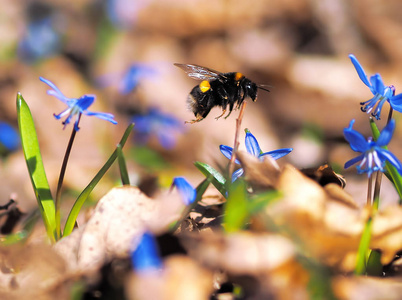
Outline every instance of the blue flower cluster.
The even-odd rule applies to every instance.
[[[385,172],[384,168],[387,161],[402,175],[402,164],[386,147],[391,140],[395,127],[395,120],[391,119],[382,131],[376,141],[371,138],[365,139],[363,135],[352,128],[355,120],[351,121],[349,127],[344,129],[344,134],[345,138],[349,143],[353,151],[361,153],[358,156],[350,160],[345,163],[345,169],[360,162],[357,168],[358,173],[367,173],[369,178],[376,171]],[[360,78],[366,86],[368,86],[374,97],[367,101],[361,103],[363,112],[371,113],[372,116],[379,120],[382,108],[385,102],[389,102],[391,108],[402,113],[402,94],[395,95],[395,89],[393,85],[385,86],[379,73],[371,76],[369,80],[363,68],[354,55],[349,56]]]
[[[265,156],[269,156],[276,160],[290,153],[294,149],[290,148],[284,148],[272,151],[266,152],[264,153],[261,149],[257,140],[253,134],[246,128],[245,146],[248,153],[256,157],[262,161]],[[220,151],[226,158],[231,159],[233,151],[233,148],[225,145],[220,145]],[[243,175],[244,171],[243,168],[240,168],[234,172],[233,171],[232,178],[232,182],[233,182]],[[235,163],[237,164],[241,164],[236,158]]]

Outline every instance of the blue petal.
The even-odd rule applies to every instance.
[[[360,161],[364,158],[364,154],[362,154],[350,160],[345,163],[344,168],[346,169]]]
[[[113,124],[117,124],[117,121],[114,120],[114,115],[109,113],[93,112],[87,111],[85,111],[82,113],[88,116],[94,116],[100,119],[102,119],[111,122]]]
[[[224,145],[220,145],[220,150],[223,155],[230,160],[232,155],[233,149],[234,148]],[[236,164],[240,164],[240,160],[239,162],[236,158],[235,161]]]
[[[68,105],[70,105],[73,98],[69,98],[63,95],[63,93],[50,81],[42,77],[39,77],[40,80],[50,86],[54,91],[50,90],[48,90],[47,94],[54,96],[60,100]]]
[[[80,97],[76,103],[76,104],[79,108],[81,112],[85,111],[86,110],[92,105],[95,100],[95,96],[93,95],[82,95],[84,96]]]
[[[144,271],[157,270],[162,268],[162,262],[159,253],[156,241],[153,235],[149,232],[145,232],[141,238],[140,242],[136,249],[132,252],[131,257],[132,262],[133,266],[136,271]]]
[[[127,71],[124,75],[122,81],[120,88],[120,93],[124,95],[128,94],[137,87],[137,86],[142,78],[148,77],[156,75],[156,71],[153,69],[147,66],[137,64],[133,64]]]
[[[276,160],[284,156],[285,156],[290,153],[293,149],[294,148],[284,148],[280,149],[264,153],[259,156],[260,158],[264,156],[270,156],[274,159]]]
[[[370,77],[370,80],[376,94],[377,93],[381,95],[384,95],[385,87],[381,77],[378,73]]]
[[[10,125],[4,122],[0,122],[0,142],[3,146],[7,148],[8,151],[13,151],[19,148],[20,146],[20,138],[18,132]]]
[[[185,205],[189,205],[195,201],[196,197],[196,191],[194,188],[185,178],[181,177],[175,177],[173,181],[173,186],[176,186],[182,197],[183,201]]]
[[[363,135],[356,131],[352,129],[353,123],[354,125],[355,120],[351,120],[349,127],[344,129],[344,135],[346,140],[350,143],[350,146],[354,152],[364,152],[368,150],[369,148],[369,144],[366,140]]]
[[[232,177],[232,182],[236,181],[239,177],[243,175],[244,171],[243,168],[239,168],[239,169],[233,172]]]
[[[360,78],[366,86],[368,86],[371,90],[371,85],[368,80],[367,77],[367,76],[364,71],[364,70],[361,65],[353,54],[350,54],[349,57],[351,60]]]
[[[386,146],[390,141],[392,137],[395,127],[395,121],[396,120],[392,119],[381,132],[379,137],[377,141],[376,142],[377,145],[381,147]]]
[[[390,104],[393,109],[399,112],[402,112],[402,94],[397,94],[399,95],[396,95],[391,98],[390,99]]]
[[[380,149],[376,151],[378,155],[382,161],[388,160],[398,171],[401,175],[402,173],[402,165],[401,163],[395,155],[391,152],[387,150],[383,149]]]
[[[258,157],[262,152],[257,140],[251,132],[247,131],[246,134],[245,141],[245,145],[248,153],[252,154],[253,156]]]

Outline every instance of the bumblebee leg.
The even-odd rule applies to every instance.
[[[230,116],[230,115],[232,111],[231,109],[228,114],[223,118],[226,119]]]
[[[220,118],[225,114],[226,110],[227,109],[223,109],[222,114],[215,118],[217,120]]]
[[[226,120],[230,115],[232,111],[234,106],[234,102],[230,102],[229,105],[229,112],[225,117]]]
[[[189,121],[185,121],[185,123],[193,124],[199,122],[204,119],[204,117],[200,115],[199,114],[196,118],[196,119]]]

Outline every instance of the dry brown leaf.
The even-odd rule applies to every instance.
[[[277,163],[272,157],[266,156],[261,160],[252,155],[248,153],[240,150],[237,154],[239,160],[244,170],[245,175],[245,179],[256,189],[264,189],[271,188],[276,185],[280,171]]]
[[[156,200],[148,197],[135,187],[129,186],[114,188],[100,200],[88,222],[78,229],[73,231],[72,234],[62,239],[55,245],[55,249],[63,256],[68,263],[71,271],[80,273],[93,275],[101,266],[109,261],[113,258],[126,258],[134,248],[140,237],[145,230],[150,230],[157,233],[165,231],[168,225],[179,217],[179,214],[184,205],[177,194],[169,194]]]
[[[295,250],[291,242],[286,238],[282,236],[274,234],[258,234],[247,232],[241,232],[225,235],[222,233],[203,232],[196,235],[184,235],[182,241],[191,256],[195,257],[204,264],[212,268],[221,268],[233,274],[257,274],[263,272],[270,271],[293,259]]]
[[[265,211],[266,215],[274,221],[285,233],[290,235],[309,255],[312,255],[320,261],[333,266],[337,266],[346,271],[353,270],[355,262],[349,255],[356,252],[364,223],[361,212],[347,201],[339,201],[347,196],[342,197],[338,195],[334,200],[329,196],[335,192],[330,189],[330,193],[313,180],[305,176],[300,172],[291,166],[287,165],[284,169],[280,177],[277,187],[284,195],[283,199],[267,207]],[[337,194],[342,193],[338,189]]]
[[[378,212],[375,216],[373,222],[372,233],[372,237],[370,245],[372,249],[380,249],[382,253],[381,261],[383,264],[387,264],[394,258],[396,253],[402,249],[402,206],[389,206],[383,211]]]
[[[327,265],[339,267],[342,271],[352,271],[355,266],[355,258],[362,232],[369,215],[370,209],[360,210],[348,194],[343,191],[338,185],[328,184],[324,188],[302,174],[291,166],[286,166],[281,174],[277,187],[284,195],[282,200],[267,207],[265,213],[271,219],[300,244],[308,253]],[[370,248],[381,250],[383,254],[382,259],[383,264],[389,263],[398,251],[402,249],[402,208],[396,206],[377,213],[374,217]]]
[[[14,245],[10,246],[0,247],[0,259],[1,263],[0,274],[0,299],[36,299],[40,300],[44,299],[70,299],[70,293],[71,283],[65,278],[66,265],[62,257],[49,246],[45,245]]]
[[[381,300],[385,299],[390,300],[397,300],[401,299],[402,291],[402,284],[401,279],[364,277],[343,277],[339,276],[333,280],[333,290],[338,299],[343,300]]]

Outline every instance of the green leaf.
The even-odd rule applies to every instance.
[[[227,232],[234,232],[243,229],[249,217],[248,208],[248,203],[246,187],[244,180],[238,178],[231,186],[229,191],[229,195],[225,206],[224,223],[224,227]]]
[[[18,122],[21,139],[21,143],[28,169],[29,174],[41,214],[43,221],[44,221],[48,237],[54,242],[55,240],[55,230],[56,226],[55,219],[55,206],[46,175],[40,151],[37,135],[35,128],[33,119],[29,107],[19,92],[17,95],[17,108]]]
[[[365,274],[366,272],[366,264],[370,241],[371,239],[372,217],[370,217],[367,221],[363,230],[362,236],[359,245],[357,256],[356,266],[355,270],[355,274],[360,275]]]
[[[383,267],[381,263],[381,252],[377,250],[372,250],[369,256],[367,263],[367,275],[372,276],[382,276],[383,272]]]
[[[402,205],[402,177],[394,166],[387,161],[385,166],[386,170],[385,174],[389,180],[393,183],[396,189],[399,196],[399,204]],[[371,129],[373,134],[373,137],[375,141],[377,140],[380,134],[380,132],[378,128],[373,119],[371,119],[370,122]],[[389,149],[385,146],[383,148],[387,150]]]
[[[226,180],[222,174],[221,174],[216,170],[212,167],[207,164],[198,161],[193,164],[197,167],[198,171],[199,170],[208,178],[212,174],[212,178],[211,182],[217,189],[226,199],[227,196],[227,190],[225,185],[226,181]]]
[[[67,219],[64,229],[63,236],[66,236],[70,234],[74,228],[78,215],[83,205],[87,199],[89,195],[107,171],[116,159],[118,150],[116,149],[109,158],[105,164],[96,175],[88,185],[81,193],[74,204]],[[126,130],[119,144],[118,145],[122,147],[124,146],[133,128],[134,124],[130,124]]]
[[[122,148],[120,144],[118,144],[116,149],[117,151],[118,161],[119,167],[122,183],[124,185],[130,185],[129,177],[128,175],[127,168],[123,152],[122,153]]]

